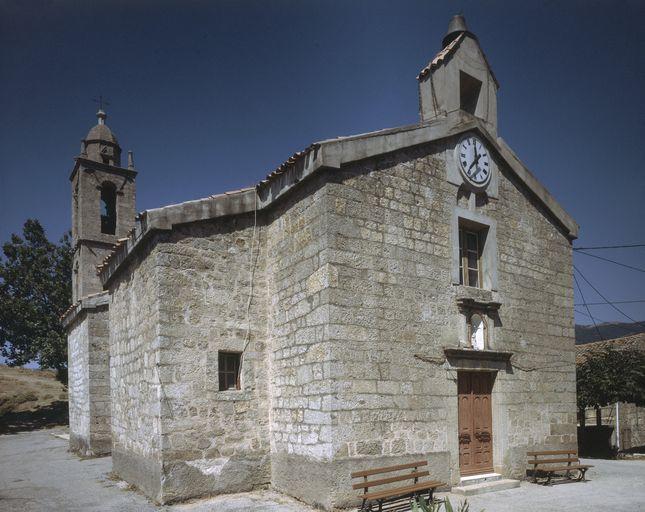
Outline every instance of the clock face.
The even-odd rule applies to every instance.
[[[480,139],[473,135],[469,135],[461,139],[456,149],[456,156],[458,160],[461,171],[467,181],[478,187],[486,185],[490,179],[492,171],[489,154]]]

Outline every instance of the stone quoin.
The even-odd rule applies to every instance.
[[[326,510],[357,504],[350,480],[351,471],[426,459],[432,478],[455,485],[465,476],[495,472],[511,478],[524,475],[526,450],[576,448],[576,405],[572,270],[572,244],[579,227],[497,134],[497,81],[477,39],[459,15],[453,19],[440,51],[419,74],[420,119],[419,124],[318,142],[293,156],[254,187],[142,212],[135,218],[135,169],[120,167],[121,147],[99,111],[99,122],[86,137],[72,174],[74,255],[74,305],[63,318],[69,334],[70,445],[85,455],[112,452],[114,472],[160,503],[269,486]]]

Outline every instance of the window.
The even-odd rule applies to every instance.
[[[478,212],[456,206],[453,210],[453,219],[451,229],[451,251],[452,255],[451,272],[450,276],[452,284],[479,288],[485,290],[496,291],[498,287],[496,221]]]
[[[468,327],[470,343],[472,348],[478,350],[485,350],[487,345],[487,326],[484,317],[478,313],[473,313],[470,318]]]
[[[470,114],[475,115],[476,113],[482,82],[462,71],[460,71],[460,108],[465,111],[469,112]]]
[[[116,188],[114,184],[107,182],[101,186],[100,193],[101,233],[114,235],[116,230]]]
[[[459,268],[460,284],[473,287],[481,287],[481,245],[480,233],[476,231],[460,227],[459,232]]]
[[[240,373],[241,353],[225,352],[218,352],[219,391],[223,391],[237,389],[241,389],[240,384]]]

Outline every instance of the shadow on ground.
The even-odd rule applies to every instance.
[[[0,434],[9,434],[59,426],[64,426],[68,424],[68,402],[60,400],[34,410],[19,412],[10,412],[0,417]]]

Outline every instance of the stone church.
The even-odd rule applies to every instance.
[[[73,276],[74,304],[62,319],[69,332],[70,448],[84,454],[112,454],[114,472],[156,501],[165,503],[200,496],[269,486],[327,510],[354,502],[350,471],[427,459],[432,477],[456,486],[465,476],[498,473],[510,478],[525,475],[526,450],[569,448],[576,446],[576,406],[572,271],[572,245],[579,227],[497,133],[497,79],[477,39],[460,15],[452,19],[439,53],[418,74],[420,117],[418,124],[318,142],[295,154],[255,186],[135,214],[136,172],[131,154],[123,167],[120,145],[100,110],[98,124],[89,131],[71,174],[73,235],[75,244]]]

